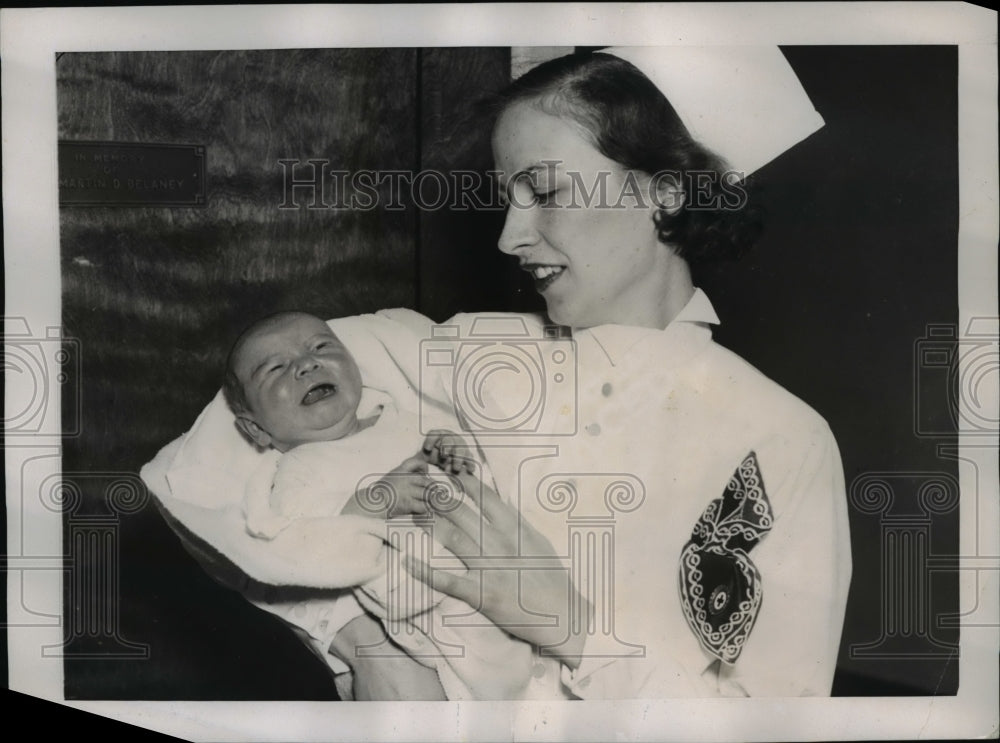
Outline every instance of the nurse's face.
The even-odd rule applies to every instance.
[[[581,328],[610,323],[663,328],[669,319],[664,310],[673,262],[679,260],[672,250],[658,240],[653,217],[657,207],[649,192],[649,175],[628,170],[601,154],[574,123],[544,112],[528,103],[517,103],[500,116],[493,134],[493,152],[509,205],[499,249],[517,258],[521,268],[534,276],[536,288],[546,300],[549,316],[555,323]],[[588,206],[585,194],[595,192],[603,180],[606,198],[594,197]],[[631,198],[637,184],[641,198]]]

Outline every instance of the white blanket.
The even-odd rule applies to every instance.
[[[291,525],[271,541],[256,539],[247,532],[242,504],[248,480],[263,460],[274,454],[256,450],[237,432],[234,417],[219,392],[203,411],[190,430],[160,451],[155,458],[141,469],[141,477],[168,514],[255,580],[268,584],[331,588],[343,585],[343,576],[334,581],[329,566],[342,559],[343,541],[330,537],[343,529],[357,534],[357,525],[346,524],[343,517],[304,519]],[[445,408],[430,410],[426,403],[421,411],[419,395],[421,339],[430,337],[431,320],[408,309],[393,309],[373,314],[332,320],[328,324],[354,355],[366,383],[358,415],[365,416],[389,399],[400,409],[421,414],[423,427],[456,427],[454,420]],[[317,546],[312,560],[302,561],[300,545],[305,540]],[[432,394],[433,399],[447,399],[444,394]]]
[[[336,674],[349,669],[326,652],[332,632],[346,619],[335,597],[302,602],[252,598],[256,590],[245,578],[265,584],[333,589],[368,583],[360,597],[374,614],[385,616],[386,597],[397,587],[386,585],[382,597],[366,593],[374,590],[372,568],[379,565],[386,525],[369,518],[337,515],[290,519],[270,540],[253,536],[248,529],[245,498],[250,481],[259,484],[268,494],[280,454],[273,451],[258,451],[241,436],[220,391],[200,415],[191,430],[166,446],[140,473],[186,546],[212,576],[242,593],[251,602],[286,619]],[[399,644],[434,664],[449,699],[513,699],[525,693],[533,658],[531,648],[481,618],[475,622],[473,607],[428,589],[392,606],[407,617],[419,614],[426,627],[404,624],[388,631]],[[332,320],[329,324],[355,357],[365,383],[358,417],[369,417],[379,405],[417,414],[423,432],[435,428],[460,429],[449,406],[432,402],[451,399],[440,387],[441,377],[421,378],[420,340],[431,337],[431,320],[407,310],[387,310],[377,314]],[[440,644],[451,652],[429,651],[426,642]],[[440,602],[447,602],[448,611],[426,611]],[[465,619],[457,626],[447,623],[457,616]],[[418,387],[430,394],[421,399]],[[413,591],[395,590],[400,597]]]

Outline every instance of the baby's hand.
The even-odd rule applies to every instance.
[[[433,431],[427,435],[423,444],[421,454],[425,461],[438,467],[444,471],[454,474],[466,473],[475,474],[476,461],[472,454],[472,448],[463,437],[453,432],[441,429]]]
[[[358,515],[374,518],[386,519],[409,514],[424,514],[429,511],[425,498],[425,491],[431,483],[428,473],[428,464],[421,456],[415,456],[406,460],[373,484],[358,490],[341,511],[345,515]]]

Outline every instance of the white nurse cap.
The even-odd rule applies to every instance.
[[[663,92],[692,136],[699,142],[725,159],[734,170],[750,175],[823,126],[823,119],[813,106],[795,73],[777,46],[708,47],[696,46],[667,47],[615,47],[598,50],[631,62]]]

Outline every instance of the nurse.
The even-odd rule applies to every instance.
[[[712,340],[712,326],[720,322],[707,296],[693,285],[690,266],[697,261],[741,255],[758,233],[739,180],[823,125],[778,48],[712,49],[627,50],[560,57],[528,72],[494,100],[493,151],[509,207],[498,247],[531,274],[547,306],[547,317],[521,316],[530,334],[544,345],[546,324],[569,327],[576,350],[574,425],[564,426],[568,408],[548,405],[537,425],[477,435],[496,486],[476,495],[482,514],[465,505],[436,514],[434,535],[456,554],[515,558],[493,563],[469,560],[467,575],[412,562],[410,568],[437,589],[468,602],[501,627],[536,646],[535,697],[629,698],[828,695],[831,690],[851,571],[845,488],[837,444],[824,420],[808,406]],[[518,398],[497,378],[476,400],[452,399],[460,407],[492,401],[492,420],[516,419]],[[476,316],[457,316],[461,338],[472,332]]]

